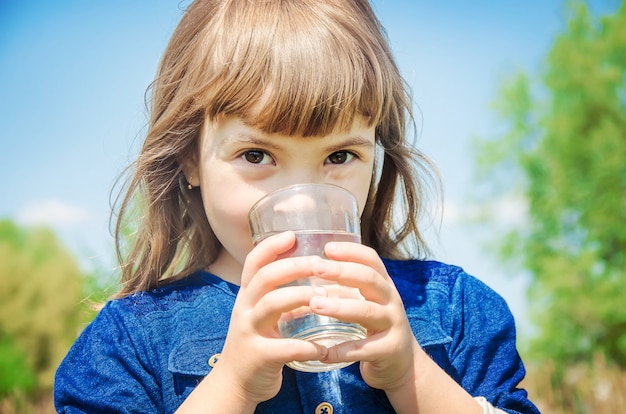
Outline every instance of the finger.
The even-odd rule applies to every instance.
[[[386,269],[378,253],[373,249],[367,246],[361,244],[348,242],[330,242],[325,245],[324,253],[329,259],[337,261],[360,263],[370,267],[385,277],[390,279]]]
[[[261,267],[278,259],[283,254],[293,247],[295,243],[295,234],[290,230],[285,232],[271,236],[263,240],[254,248],[250,252],[246,258],[242,272],[241,287],[246,287],[252,278]]]
[[[312,342],[296,339],[282,338],[278,344],[274,342],[265,347],[267,351],[265,356],[266,360],[272,363],[278,363],[285,364],[294,361],[323,361],[327,359],[328,355],[328,348],[322,345]]]
[[[345,299],[322,296],[313,296],[309,302],[308,305],[313,312],[320,315],[332,317],[345,322],[357,323],[363,326],[368,332],[368,334],[379,332],[386,329],[393,324],[388,315],[388,310],[386,307],[370,301],[354,299]]]
[[[322,260],[319,256],[301,256],[299,257],[291,257],[274,261],[267,264],[260,268],[247,284],[248,295],[253,304],[259,300],[269,292],[288,285],[311,285],[310,279],[313,274],[313,270],[315,263]]]
[[[358,288],[361,294],[365,299],[382,304],[386,304],[395,296],[395,287],[391,279],[384,274],[379,273],[377,270],[365,264],[332,260],[319,260],[321,261],[312,263],[312,269],[315,276],[327,282],[334,282],[340,285]]]
[[[278,320],[282,314],[293,312],[300,312],[311,313],[309,306],[310,299],[316,296],[322,296],[326,294],[325,289],[321,287],[309,286],[289,286],[276,289],[268,293],[260,299],[252,311],[249,315],[250,321],[258,332],[265,336],[279,336],[276,328]]]
[[[379,333],[368,337],[364,339],[345,342],[328,348],[326,359],[322,362],[329,363],[334,363],[356,361],[365,361],[369,362],[383,359],[394,352],[393,348],[388,345],[387,341],[384,341],[384,333]]]

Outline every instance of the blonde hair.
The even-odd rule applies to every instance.
[[[162,281],[206,267],[214,261],[221,247],[207,221],[198,189],[189,190],[180,182],[183,162],[197,156],[199,132],[205,120],[212,120],[222,113],[240,116],[246,123],[265,132],[304,136],[324,136],[337,129],[348,129],[355,116],[366,116],[371,126],[376,125],[376,137],[382,158],[378,160],[362,219],[362,241],[387,258],[404,258],[412,256],[400,245],[413,238],[414,256],[425,255],[428,251],[418,225],[425,190],[436,176],[428,160],[407,142],[408,128],[412,123],[410,93],[395,63],[383,28],[366,0],[197,0],[190,5],[176,29],[163,56],[157,76],[150,89],[150,119],[146,138],[120,206],[116,232],[118,256],[122,265],[122,289],[117,296],[154,288]],[[133,229],[133,242],[127,249],[124,234],[127,228]],[[393,203],[400,196],[405,209],[400,215]],[[132,224],[133,206],[142,214],[136,224]]]

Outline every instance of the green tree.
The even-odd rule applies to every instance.
[[[531,318],[537,330],[530,344],[531,356],[565,362],[588,359],[592,352],[602,351],[611,362],[626,366],[626,126],[626,8],[623,3],[613,15],[593,16],[584,4],[570,3],[567,28],[556,39],[547,59],[540,82],[525,74],[517,74],[505,84],[495,106],[503,125],[502,134],[494,139],[481,140],[476,147],[480,181],[491,183],[489,197],[513,194],[527,201],[527,217],[523,225],[509,229],[500,241],[500,254],[504,259],[515,262],[529,273],[532,279],[529,295]]]
[[[80,311],[84,293],[82,289],[84,279],[75,260],[69,252],[63,248],[53,233],[45,229],[24,229],[7,220],[0,220],[0,351],[4,354],[0,362],[0,368],[3,379],[1,393],[18,390],[28,390],[34,387],[44,391],[52,389],[55,369],[89,316],[85,311]]]
[[[16,391],[23,391],[27,392],[33,389],[35,385],[35,373],[27,366],[24,352],[17,348],[10,337],[6,335],[0,335],[0,397],[4,396]]]

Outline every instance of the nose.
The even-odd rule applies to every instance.
[[[285,181],[284,186],[299,184],[314,184],[325,183],[326,179],[325,175],[317,171],[306,168],[294,168],[288,172],[285,176]]]

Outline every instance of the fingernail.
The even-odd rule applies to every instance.
[[[329,354],[329,351],[327,347],[323,346],[321,346],[320,361],[323,361],[327,359]]]
[[[319,257],[315,256],[316,258],[311,261],[311,263],[314,267],[313,268],[315,275],[322,275],[326,273],[327,271],[327,263]]]
[[[320,310],[324,309],[326,307],[327,301],[326,297],[321,295],[319,296],[315,296],[311,298],[309,306],[312,308]]]
[[[325,252],[329,252],[331,253],[339,251],[338,244],[333,242],[328,242],[324,247]]]
[[[285,240],[289,239],[293,237],[293,231],[288,230],[280,234],[280,238]]]
[[[320,286],[314,286],[313,289],[315,296],[320,297],[326,297],[328,292],[327,291],[324,287]]]

